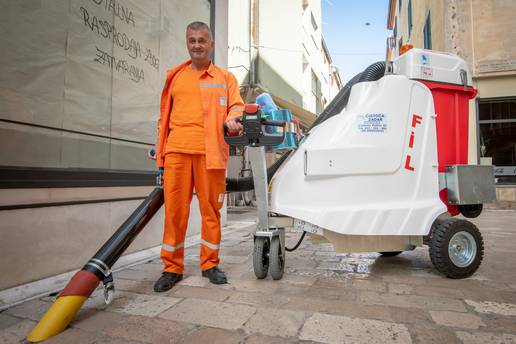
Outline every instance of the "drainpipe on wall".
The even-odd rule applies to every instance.
[[[210,27],[213,39],[215,39],[215,32],[216,12],[216,2],[215,0],[211,0],[209,1],[210,5]],[[211,59],[213,64],[215,64],[215,49],[213,49],[211,53]]]
[[[259,0],[250,0],[249,5],[249,20],[250,24],[249,35],[249,84],[246,96],[245,103],[249,103],[251,99],[256,83],[257,65],[256,61],[258,54],[258,14]]]

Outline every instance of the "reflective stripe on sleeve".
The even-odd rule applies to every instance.
[[[162,249],[169,252],[173,252],[183,247],[184,247],[184,243],[181,243],[175,246],[171,246],[163,243],[162,245]]]
[[[230,111],[243,110],[243,107],[239,106],[234,106],[230,108]]]
[[[226,89],[227,87],[227,85],[226,84],[214,83],[199,83],[200,87],[210,87]]]
[[[220,249],[219,248],[219,245],[215,245],[206,241],[207,240],[201,240],[201,244],[206,246],[211,249],[216,250]]]

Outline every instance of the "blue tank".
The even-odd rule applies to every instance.
[[[269,120],[276,120],[288,122],[285,127],[286,132],[285,135],[285,139],[282,144],[273,147],[272,150],[274,151],[278,150],[293,149],[297,148],[297,143],[295,137],[295,132],[289,129],[292,127],[292,115],[290,110],[284,109],[279,109],[272,98],[269,93],[261,93],[256,99],[256,103],[260,105],[261,109]],[[266,126],[266,132],[270,134],[275,133],[279,133],[280,129],[276,127],[270,126]]]
[[[295,137],[295,132],[291,131],[292,123],[292,115],[290,110],[284,109],[272,111],[265,113],[268,120],[276,120],[283,121],[287,122],[285,129],[285,139],[282,144],[275,146],[271,149],[276,150],[294,149],[297,148],[297,143]],[[278,133],[281,129],[277,127],[270,126],[271,133]]]

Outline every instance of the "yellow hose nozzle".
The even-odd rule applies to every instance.
[[[87,300],[87,296],[62,296],[57,298],[57,299],[27,337],[27,340],[32,343],[39,342],[47,339],[58,334],[64,330],[72,320],[82,305]]]

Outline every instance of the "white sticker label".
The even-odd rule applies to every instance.
[[[424,78],[432,78],[433,76],[433,68],[429,67],[421,66],[421,77]]]
[[[220,97],[219,100],[219,104],[222,106],[227,106],[227,98],[225,97]]]
[[[370,113],[366,114],[362,114],[357,116],[357,127],[360,132],[381,133],[386,132],[388,128],[387,123],[387,118],[386,114],[380,113]]]

